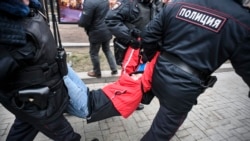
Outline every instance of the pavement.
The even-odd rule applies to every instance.
[[[213,88],[207,89],[198,99],[198,104],[193,107],[184,123],[179,129],[175,135],[170,141],[250,141],[250,98],[248,98],[248,94],[249,88],[238,75],[234,72],[230,62],[226,62],[213,74],[217,76],[218,80]],[[87,124],[85,119],[78,118],[70,115],[65,115],[68,120],[71,124],[75,131],[82,135],[81,141],[90,141],[94,138],[98,138],[101,141],[139,141],[142,136],[147,132],[159,108],[159,103],[157,98],[154,98],[150,105],[145,105],[144,109],[140,111],[135,111],[131,116],[126,119],[119,117],[114,117],[88,124]],[[63,43],[67,47],[83,47],[88,45],[87,37],[83,30],[75,25],[59,25]],[[118,75],[112,76],[109,71],[102,71],[102,79],[93,78],[86,76],[86,72],[79,72],[78,74],[91,90],[101,88],[106,84],[115,81],[118,77]],[[0,104],[0,141],[5,141],[8,133],[15,117]],[[34,141],[49,141],[51,140],[41,133],[39,133]]]

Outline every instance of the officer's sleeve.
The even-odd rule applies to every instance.
[[[162,10],[153,20],[149,22],[145,28],[146,29],[142,31],[142,36],[141,34],[142,40],[142,47],[144,51],[144,54],[147,56],[148,60],[151,60],[154,55],[155,51],[159,49],[158,42],[161,42],[162,37],[163,33],[163,23],[164,13]]]
[[[233,55],[230,59],[231,62],[233,67],[234,68],[236,73],[241,76],[244,82],[250,87],[250,54],[250,36],[245,41],[245,42],[238,46]]]
[[[108,28],[115,37],[121,39],[125,39],[129,40],[130,38],[130,33],[128,27],[124,24],[129,18],[130,9],[129,11],[130,6],[128,1],[120,1],[122,2],[118,2],[116,6],[118,6],[111,9],[109,10],[106,16],[105,21],[106,24]]]
[[[83,5],[83,11],[81,16],[82,16],[84,20],[83,20],[82,24],[85,30],[88,32],[89,29],[92,23],[94,17],[94,13],[95,5],[92,1],[85,1]]]
[[[0,82],[4,82],[5,79],[13,72],[19,67],[18,63],[16,62],[14,58],[12,58],[12,57],[9,53],[5,47],[1,46],[0,47]]]

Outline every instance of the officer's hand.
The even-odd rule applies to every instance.
[[[157,51],[161,49],[160,48],[157,44],[159,43],[155,42],[157,43],[146,43],[142,42],[141,48],[144,50],[143,53],[145,56],[146,58],[147,56],[147,61],[151,61],[151,60],[154,56]]]
[[[144,63],[148,62],[149,60],[145,53],[143,49],[140,50],[141,61]]]
[[[129,43],[129,44],[133,49],[137,49],[141,47],[141,41],[139,39],[133,38],[132,38]]]
[[[132,37],[137,38],[141,37],[141,31],[139,29],[135,28],[134,28],[130,30],[130,33]]]

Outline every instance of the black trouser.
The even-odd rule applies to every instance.
[[[141,140],[142,141],[168,141],[173,137],[175,133],[182,124],[186,118],[187,116],[187,112],[186,114],[182,113],[183,114],[178,114],[171,112],[172,111],[163,106],[160,106],[160,108],[158,112],[155,117],[150,129],[149,130],[143,137]]]
[[[108,39],[107,41],[98,43],[90,43],[90,48],[89,52],[92,64],[93,64],[93,70],[97,75],[101,74],[101,70],[100,63],[99,52],[101,46],[102,48],[102,50],[107,60],[110,67],[111,71],[116,71],[117,69],[117,68],[113,54],[111,50],[110,49],[110,42]]]
[[[154,68],[154,72],[152,78],[152,91],[155,96],[159,99],[160,103],[160,108],[155,118],[149,131],[145,135],[142,139],[142,141],[153,141],[151,140],[160,141],[167,141],[171,139],[186,118],[189,111],[192,109],[193,105],[197,104],[197,99],[200,94],[203,93],[206,88],[203,84],[205,82],[196,76],[189,73],[183,70],[176,65],[172,63],[164,56],[160,55],[156,63]]]
[[[19,119],[15,119],[14,123],[13,124],[7,137],[6,141],[33,141],[39,131],[46,135],[48,137],[56,141],[80,141],[81,136],[73,131],[73,129],[70,124],[63,115],[49,123],[43,124],[38,124],[40,123],[33,124],[26,122],[23,121]]]

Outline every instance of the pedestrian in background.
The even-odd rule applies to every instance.
[[[210,75],[229,59],[236,73],[241,76],[245,83],[250,87],[250,15],[249,11],[250,5],[250,0],[220,0],[218,4],[218,0],[175,0],[164,7],[157,17],[150,22],[142,34],[142,46],[145,55],[150,60],[156,50],[159,50],[161,53],[155,65],[152,83],[152,91],[159,100],[160,106],[159,110],[154,119],[151,127],[140,141],[167,141],[171,139],[187,117],[188,113],[197,102],[198,96],[204,92],[208,87],[212,87],[216,81],[216,77]],[[162,42],[162,46],[157,46],[158,41]]]
[[[38,0],[1,0],[0,3],[0,81],[0,103],[7,109],[17,117],[10,129],[6,141],[33,141],[39,131],[51,139],[58,141],[80,141],[81,136],[73,131],[73,128],[63,115],[64,111],[68,105],[69,99],[66,88],[63,81],[63,74],[60,73],[59,65],[63,60],[56,60],[57,50],[57,46],[44,15],[39,10],[41,9],[41,5]],[[66,64],[66,60],[62,63]]]
[[[112,39],[112,35],[108,29],[104,21],[107,12],[108,12],[109,8],[109,4],[108,0],[85,0],[83,4],[83,11],[81,17],[82,15],[83,20],[82,24],[88,36],[90,44],[89,54],[90,54],[91,61],[93,66],[93,70],[88,72],[88,76],[100,78],[101,76],[101,72],[100,63],[99,52],[101,46],[103,51],[106,57],[111,70],[111,75],[114,75],[118,73],[117,70],[117,66],[112,52],[110,49],[110,40]]]

